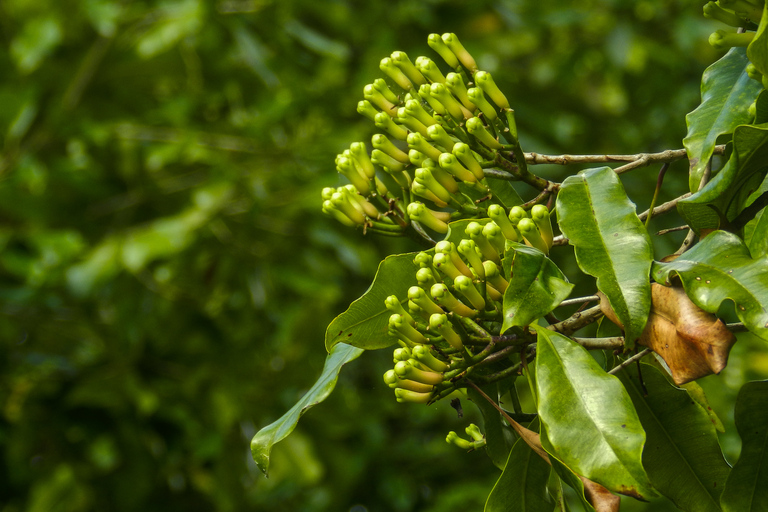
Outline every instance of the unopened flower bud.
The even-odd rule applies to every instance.
[[[740,33],[730,32],[723,30],[718,30],[711,34],[708,41],[711,46],[719,50],[725,50],[734,47],[747,47],[753,41],[756,32],[748,32]]]
[[[412,352],[410,348],[404,347],[398,347],[393,352],[393,363],[397,364],[396,363],[400,361],[406,361],[412,357]],[[422,345],[416,345],[419,346],[424,346]]]
[[[414,344],[422,344],[429,343],[429,340],[412,326],[404,317],[398,314],[392,314],[389,319],[389,328],[396,332],[404,338]]]
[[[346,195],[349,202],[360,211],[372,219],[379,219],[380,214],[377,208],[362,196],[358,192],[356,188],[352,185],[347,185],[339,189]]]
[[[399,86],[406,91],[413,89],[413,85],[401,69],[397,67],[389,57],[386,57],[380,61],[380,69]]]
[[[451,151],[452,147],[454,146],[455,142],[442,126],[438,124],[435,124],[427,128],[427,137],[438,146],[443,148],[444,151]]]
[[[410,324],[415,326],[415,321],[407,311],[403,308],[402,304],[399,299],[395,295],[391,295],[385,299],[385,305],[386,309],[395,314],[399,314]]]
[[[416,100],[409,100],[405,102],[405,111],[410,115],[429,128],[431,125],[435,125],[437,122],[422,106],[420,101]]]
[[[395,66],[397,66],[408,78],[414,85],[419,86],[426,83],[426,79],[413,64],[406,53],[401,51],[394,51],[390,57]]]
[[[422,393],[400,388],[396,388],[394,391],[396,398],[397,402],[402,403],[408,403],[427,404],[431,399],[433,393]]]
[[[369,101],[365,100],[358,101],[357,112],[373,121],[375,120],[375,115],[380,112],[375,109]]]
[[[483,226],[477,222],[472,222],[467,225],[465,232],[477,245],[486,260],[487,259],[492,260],[496,262],[500,262],[500,257],[498,252],[495,248],[483,234]]]
[[[439,161],[440,167],[458,179],[466,182],[473,183],[477,182],[476,176],[462,165],[454,155],[450,153],[444,153],[440,155]]]
[[[452,147],[452,152],[467,169],[473,173],[478,180],[482,180],[484,177],[484,173],[482,168],[468,145],[462,142],[458,142]]]
[[[549,248],[542,238],[536,225],[532,219],[524,218],[518,224],[518,228],[528,244],[529,245],[541,251],[546,254],[549,252]]]
[[[455,120],[459,122],[465,119],[463,107],[453,96],[444,84],[440,83],[433,83],[430,87],[430,95],[442,104],[450,116]]]
[[[350,145],[349,151],[358,168],[364,176],[368,178],[369,180],[375,178],[375,169],[372,162],[370,160],[365,143],[361,142],[355,142]]]
[[[491,100],[501,109],[506,109],[511,107],[506,97],[498,87],[492,77],[490,73],[483,71],[478,71],[474,76],[475,83],[481,88],[487,97]]]
[[[420,168],[415,170],[415,182],[421,183],[431,191],[434,195],[447,204],[452,199],[451,194],[442,184],[438,182],[432,174],[431,168]]]
[[[485,269],[486,281],[492,285],[496,289],[502,293],[505,292],[508,286],[508,282],[502,275],[497,265],[491,261],[484,261],[483,265]]]
[[[375,164],[386,167],[392,172],[397,172],[402,171],[406,168],[405,164],[378,149],[374,149],[371,153],[371,161]]]
[[[554,238],[549,210],[543,205],[537,204],[532,207],[531,212],[531,217],[538,228],[540,234],[548,249],[552,247],[553,239]]]
[[[496,110],[486,99],[481,88],[477,87],[468,89],[467,94],[470,100],[480,109],[487,119],[494,120],[498,118],[498,114]]]
[[[357,223],[344,214],[344,213],[334,206],[330,200],[323,201],[322,212],[332,217],[344,225],[350,227],[354,227],[358,225]]]
[[[429,253],[423,252],[418,252],[414,258],[413,262],[421,268],[425,268],[432,269],[433,267],[433,257]]]
[[[471,112],[475,111],[477,107],[470,99],[467,94],[467,88],[461,75],[457,73],[449,73],[446,77],[445,85],[455,97],[459,99],[465,108]]]
[[[363,176],[351,158],[343,156],[337,159],[337,171],[346,177],[355,188],[362,194],[367,196],[371,193],[370,185],[371,187],[370,181],[367,177]]]
[[[454,68],[459,67],[459,61],[455,55],[442,39],[439,34],[430,34],[428,37],[428,45],[440,55],[443,60],[447,63],[449,67]]]
[[[423,203],[417,202],[413,202],[408,205],[407,210],[408,215],[410,218],[439,233],[447,233],[449,227],[447,223],[435,216],[433,211],[427,208]]]
[[[730,10],[723,9],[717,2],[709,1],[703,8],[704,17],[722,22],[733,27],[741,27],[746,25],[746,20],[743,19]]]
[[[516,227],[523,218],[528,218],[528,214],[522,207],[518,206],[513,206],[510,211],[508,217],[511,223]]]
[[[446,207],[448,203],[442,200],[437,196],[422,182],[414,180],[411,186],[411,191],[416,195],[422,198],[430,201],[434,203],[437,207],[442,208]]]
[[[432,286],[430,293],[433,299],[439,304],[449,311],[460,316],[469,317],[475,316],[476,312],[460,301],[450,292],[446,285],[442,283],[439,283]]]
[[[475,73],[478,68],[474,59],[464,47],[459,40],[455,33],[446,33],[441,36],[443,41],[464,67],[468,69],[471,73]]]
[[[438,242],[435,246],[435,254],[442,253],[450,256],[453,263],[460,272],[468,277],[472,277],[472,273],[461,257],[454,243],[446,240]]]
[[[443,310],[436,304],[432,300],[423,289],[417,286],[413,286],[409,288],[408,293],[409,300],[413,301],[417,305],[430,315],[433,315],[437,313],[442,314]]]
[[[386,97],[371,84],[369,84],[364,87],[364,98],[382,111],[393,117],[396,115],[396,105],[388,100]]]
[[[443,380],[443,375],[440,373],[421,370],[415,367],[408,361],[401,361],[396,363],[394,369],[397,376],[402,379],[408,379],[425,384],[434,385],[440,384]]]
[[[334,205],[334,207],[342,212],[354,222],[361,225],[365,223],[365,218],[363,214],[352,205],[347,197],[343,193],[337,192],[332,195],[330,202]]]
[[[483,144],[492,149],[501,149],[502,145],[491,135],[485,127],[480,119],[476,117],[472,117],[466,121],[465,125],[468,132],[479,140]]]
[[[445,77],[434,62],[427,57],[421,56],[415,60],[415,65],[422,75],[426,77],[431,83],[445,83]]]
[[[466,451],[470,451],[475,449],[475,445],[471,442],[461,437],[454,431],[450,431],[446,438],[446,442],[454,445]]]
[[[485,279],[485,271],[482,260],[479,253],[479,250],[473,240],[463,239],[459,242],[458,251],[467,261],[479,279]]]
[[[505,247],[505,238],[502,234],[501,228],[494,222],[492,221],[485,224],[482,232],[484,237],[489,240],[489,241],[500,255],[504,253]]]
[[[488,215],[501,229],[502,233],[505,238],[514,242],[518,242],[519,238],[515,229],[515,228],[510,221],[504,208],[499,205],[493,204],[488,207]]]
[[[332,196],[333,192],[334,194],[338,190],[332,187],[324,187],[321,192],[321,196],[324,201],[326,200],[330,200]]]
[[[450,255],[443,253],[436,253],[433,258],[433,262],[435,266],[442,274],[446,275],[449,279],[454,280],[456,277],[465,275],[454,264]]]
[[[436,99],[430,94],[430,84],[424,84],[419,87],[418,94],[421,99],[427,102],[435,113],[435,114],[442,115],[446,114],[446,110],[444,106]]]
[[[718,3],[721,7],[735,12],[738,16],[759,25],[761,20],[764,6],[762,1],[746,0],[719,0]]]
[[[474,424],[470,424],[464,431],[475,441],[484,441],[485,437],[480,430],[478,426]]]
[[[440,150],[431,145],[421,133],[414,132],[407,135],[407,141],[409,148],[414,149],[422,153],[431,159],[437,161],[442,153]]]
[[[402,108],[397,109],[397,114],[396,118],[398,123],[405,126],[409,130],[413,132],[418,132],[425,136],[427,127],[423,123],[413,116],[409,114],[405,107],[400,107]]]
[[[374,148],[386,153],[386,154],[404,164],[408,164],[410,162],[408,154],[398,148],[383,134],[375,134],[372,138],[372,143]]]
[[[420,345],[413,348],[412,354],[413,358],[425,365],[433,371],[443,373],[449,368],[450,365],[436,358],[431,350],[425,345]]]
[[[408,134],[407,130],[396,124],[390,116],[382,112],[380,112],[375,115],[374,120],[376,127],[388,133],[395,138],[399,140],[406,140]]]
[[[485,301],[474,285],[473,280],[463,275],[455,278],[454,283],[454,288],[460,292],[470,303],[475,309],[482,311],[485,307]]]
[[[455,349],[460,349],[464,346],[461,337],[457,334],[448,320],[447,315],[441,312],[431,315],[429,322],[430,329],[437,332]]]
[[[408,153],[409,160],[411,164],[415,165],[417,167],[422,167],[423,162],[429,158],[423,153],[415,149],[410,149]]]
[[[372,84],[375,89],[386,99],[392,104],[396,104],[399,102],[399,98],[390,90],[385,80],[380,78],[374,80]]]
[[[416,274],[416,278],[419,286],[420,286],[426,290],[429,290],[437,281],[431,269],[429,268],[420,268]]]

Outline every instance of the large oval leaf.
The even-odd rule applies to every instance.
[[[649,275],[653,256],[650,238],[643,224],[637,217],[634,204],[629,200],[619,179],[609,167],[585,170],[563,181],[557,200],[558,222],[563,233],[574,247],[578,264],[583,271],[597,278],[597,288],[607,296],[612,308],[624,326],[626,345],[631,348],[643,330],[650,310],[651,297]]]
[[[522,244],[514,243],[508,243],[507,255],[502,262],[505,275],[511,276],[503,300],[503,317],[502,333],[512,326],[525,326],[550,312],[569,295],[573,287],[567,280],[558,267],[540,251]]]
[[[407,289],[416,284],[415,275],[419,268],[413,261],[416,252],[386,257],[380,264],[373,282],[363,296],[353,302],[346,311],[333,320],[326,331],[325,340],[326,349],[330,352],[335,345],[342,342],[366,350],[385,348],[397,342],[396,338],[388,335],[388,323],[391,312],[385,308],[385,299],[394,293],[403,303],[407,302]]]
[[[702,102],[697,108],[686,116],[688,131],[683,143],[688,155],[690,164],[689,185],[691,192],[697,192],[705,168],[713,152],[719,135],[731,133],[736,126],[752,121],[747,109],[762,89],[761,84],[750,78],[746,73],[745,68],[749,62],[744,48],[732,48],[728,53],[704,71],[701,88]]]
[[[726,482],[721,501],[724,512],[748,512],[765,510],[768,502],[768,380],[746,383],[739,392],[735,407],[735,421],[738,432],[742,439],[742,450],[739,458]]]
[[[645,500],[655,495],[641,462],[645,434],[629,397],[618,379],[606,373],[585,349],[565,336],[535,325],[538,335],[536,365],[536,380],[539,399],[538,412],[546,430],[549,442],[560,460],[577,473],[604,486],[611,491]]]
[[[251,450],[253,458],[257,465],[266,476],[268,472],[270,460],[270,453],[273,445],[286,438],[295,428],[301,416],[310,408],[325,400],[331,393],[335,386],[342,367],[347,363],[359,357],[365,350],[341,343],[334,346],[326,360],[321,376],[304,396],[287,412],[281,418],[257,432],[251,442]]]
[[[768,6],[763,7],[764,12],[754,38],[747,48],[747,56],[759,72],[764,75],[768,74],[768,14]]]
[[[714,231],[695,246],[675,260],[667,263],[654,263],[653,276],[656,281],[663,284],[669,284],[673,274],[679,277],[687,294],[694,303],[707,312],[716,313],[723,301],[732,299],[738,317],[750,331],[768,341],[768,258],[753,259],[749,251],[740,238],[731,233],[723,231]]]
[[[642,364],[642,384],[634,365],[622,370],[618,375],[633,402],[646,434],[646,442],[642,458],[643,464],[654,487],[663,495],[673,501],[678,508],[692,512],[720,512],[719,498],[730,469],[722,454],[714,424],[706,412],[685,390],[675,387],[653,366]]]
[[[757,189],[768,171],[766,164],[768,157],[768,123],[757,126],[750,125],[738,126],[733,132],[733,151],[725,167],[701,190],[689,197],[680,201],[677,206],[678,210],[692,228],[698,232],[702,229],[718,229],[721,219],[713,207],[726,216],[728,220],[732,220],[740,213],[751,194]]]

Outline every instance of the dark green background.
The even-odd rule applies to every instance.
[[[164,2],[89,0],[4,0],[0,10],[0,336],[0,512],[139,511],[479,511],[498,474],[483,453],[465,454],[443,442],[447,430],[462,430],[475,416],[468,402],[461,421],[446,402],[427,408],[397,404],[380,377],[391,365],[389,350],[368,354],[346,368],[332,399],[306,415],[293,435],[274,449],[270,480],[264,479],[250,458],[248,444],[255,431],[284,413],[316,379],[324,360],[323,336],[326,325],[369,285],[379,260],[387,254],[414,249],[410,242],[361,236],[320,214],[320,188],[344,184],[333,168],[334,156],[355,140],[369,141],[374,127],[354,111],[364,85],[379,76],[378,60],[399,48],[412,56],[433,55],[426,43],[428,33],[456,32],[484,70],[490,70],[515,107],[524,149],[545,153],[632,153],[682,147],[685,114],[698,104],[700,72],[719,55],[705,43],[715,25],[702,18],[700,1],[443,1],[179,0]],[[763,352],[744,357],[751,341],[739,344],[725,376],[704,379],[726,424],[733,410],[729,402],[745,377],[765,375],[768,359]],[[647,168],[623,179],[639,210],[648,207],[657,169]],[[661,201],[685,192],[686,164],[672,165]],[[655,239],[657,256],[672,252],[681,238]],[[540,171],[558,182],[574,170],[551,167]],[[738,436],[725,438],[728,455],[738,454]]]

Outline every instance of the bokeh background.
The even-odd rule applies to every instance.
[[[0,3],[0,471],[0,512],[159,511],[481,511],[498,472],[483,453],[465,454],[443,442],[445,434],[478,419],[467,403],[463,420],[445,403],[428,408],[396,404],[380,377],[391,366],[390,351],[371,352],[345,368],[334,396],[306,415],[293,435],[274,449],[270,478],[265,480],[250,458],[249,442],[254,433],[283,414],[313,383],[324,363],[323,334],[328,323],[366,289],[384,255],[415,249],[410,241],[364,237],[320,214],[320,188],[343,184],[333,167],[334,156],[355,140],[369,141],[374,127],[355,111],[363,86],[379,76],[378,61],[398,48],[412,56],[433,55],[426,43],[428,33],[456,32],[484,70],[491,71],[515,107],[524,149],[545,153],[633,153],[682,147],[685,114],[698,104],[700,73],[719,56],[705,41],[715,26],[700,15],[703,2],[655,0],[513,1],[198,0],[140,1],[98,0],[5,0]],[[735,391],[745,378],[765,372],[765,357],[749,338],[737,346],[726,375],[703,380],[727,426]],[[648,207],[658,169],[649,168],[622,178],[640,210]],[[685,192],[686,164],[672,165],[661,201]],[[655,240],[659,257],[673,251],[680,239],[672,236]],[[738,438],[732,433],[722,441],[731,457],[739,453]],[[573,170],[551,167],[540,171],[557,181]],[[626,504],[626,510],[663,510],[660,503]]]

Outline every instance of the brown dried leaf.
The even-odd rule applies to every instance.
[[[621,501],[620,497],[612,493],[606,488],[601,485],[582,476],[578,476],[583,481],[586,499],[592,504],[596,512],[618,512]]]

